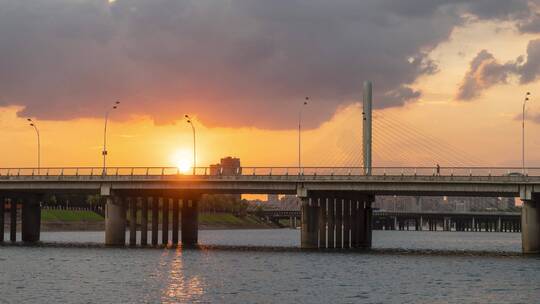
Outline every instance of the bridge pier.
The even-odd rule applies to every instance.
[[[105,227],[106,228],[105,235],[105,244],[111,246],[121,246],[125,245],[126,231],[126,212],[125,207],[121,199],[118,197],[107,196],[106,199]]]
[[[181,240],[183,246],[193,246],[197,245],[198,241],[198,201],[201,199],[199,194],[186,197],[182,200],[181,217]]]
[[[162,210],[162,245],[168,246],[169,234],[169,207],[170,209],[169,199],[163,198],[158,198],[161,202]]]
[[[179,201],[176,197],[175,199],[172,199],[172,210],[173,214],[172,215],[172,244],[176,246],[179,242]]]
[[[151,218],[152,223],[151,224],[151,243],[154,247],[158,245],[158,241],[159,209],[159,200],[154,197],[150,198],[151,202],[152,211]]]
[[[523,253],[530,254],[536,254],[540,253],[540,193],[538,196],[534,195],[532,200],[524,200],[522,210],[521,222],[522,240],[522,249]]]
[[[12,242],[16,242],[17,222],[17,200],[12,198],[10,200],[9,198],[10,208],[10,241]]]
[[[335,241],[335,248],[343,248],[343,198],[337,198],[335,201],[335,234],[336,232]]]
[[[371,208],[372,196],[352,194],[351,193],[338,197],[331,193],[320,192],[312,194],[308,197],[302,197],[302,215],[301,248],[369,248],[371,245],[371,233],[372,229],[371,222],[372,212]]]
[[[136,233],[137,211],[137,202],[132,198],[127,198],[128,203],[129,207],[129,245],[132,246],[136,246]]]
[[[327,246],[327,232],[326,228],[327,218],[326,212],[327,208],[327,199],[325,198],[319,198],[317,199],[319,214],[318,222],[319,226],[319,247],[326,248]]]
[[[0,197],[0,243],[3,243],[4,241],[4,228],[5,210],[5,199],[4,197]]]
[[[140,203],[141,207],[141,234],[140,245],[142,246],[146,246],[147,244],[148,232],[148,199],[138,197],[137,200]]]
[[[343,248],[348,249],[346,248],[351,248],[351,239],[350,237],[352,229],[350,228],[352,227],[351,222],[351,198],[347,198],[343,200]]]
[[[318,229],[317,224],[318,218],[318,209],[316,205],[315,205],[318,199],[310,197],[301,198],[302,202],[302,209],[301,248],[318,248]]]
[[[22,205],[21,226],[21,233],[23,242],[32,243],[40,241],[41,210],[39,196],[35,195],[30,195],[26,197]]]

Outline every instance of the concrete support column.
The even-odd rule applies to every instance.
[[[533,196],[533,200],[525,200],[523,204],[521,217],[522,221],[521,225],[522,235],[522,252],[528,254],[536,254],[540,253],[540,197]]]
[[[366,238],[365,247],[367,248],[371,248],[372,246],[372,231],[373,229],[372,224],[373,212],[371,204],[375,200],[374,196],[368,196],[368,197],[365,203],[365,207],[366,211],[365,212],[366,216],[365,225],[365,232]]]
[[[201,196],[195,195],[182,200],[181,219],[181,230],[182,246],[195,246],[198,242],[198,202]]]
[[[106,199],[106,205],[105,224],[106,228],[105,235],[105,244],[115,246],[121,246],[125,245],[126,229],[126,212],[125,207],[123,203],[120,198],[108,196]]]
[[[4,242],[4,228],[5,210],[5,199],[4,197],[0,197],[0,243],[3,242]]]
[[[350,230],[351,224],[351,199],[347,197],[344,201],[343,208],[343,248],[350,248],[350,242],[351,228]]]
[[[17,200],[15,199],[11,199],[9,200],[10,204],[10,241],[12,242],[16,242],[17,221]]]
[[[335,213],[335,229],[336,233],[335,240],[336,248],[343,248],[343,199],[341,198],[337,198],[335,202],[336,206]]]
[[[173,245],[177,245],[179,242],[179,201],[177,198],[173,199],[172,200],[172,205],[173,203],[172,210],[173,213],[172,218],[172,241]]]
[[[327,248],[327,242],[326,244],[327,238],[326,239],[327,234],[326,228],[327,220],[327,216],[326,212],[327,208],[327,199],[325,198],[318,198],[319,210],[319,217],[318,221],[319,225],[319,248]]]
[[[419,230],[422,231],[423,229],[423,218],[424,217],[420,216],[419,223]]]
[[[318,214],[314,214],[313,209],[312,203],[312,198],[307,197],[303,197],[301,200],[301,211],[302,221],[301,226],[302,224],[301,231],[301,248],[317,248],[317,244],[316,233],[314,236],[314,229],[316,232],[316,228],[312,226],[314,222],[313,216],[318,216]]]
[[[497,232],[501,232],[501,217],[498,217],[497,222]]]
[[[366,222],[367,217],[366,208],[366,201],[365,203],[366,198],[363,195],[359,200],[358,204],[359,203],[356,220],[357,224],[357,229],[356,233],[358,237],[358,242],[357,244],[359,248],[364,248],[367,241],[366,228],[367,227]],[[386,218],[385,222],[386,226],[388,226],[388,222]],[[386,227],[385,230],[387,229]]]
[[[39,200],[39,196],[35,195],[27,196],[22,206],[21,227],[22,241],[31,243],[40,241],[41,208]]]
[[[334,197],[330,197],[329,199],[328,197],[327,222],[327,240],[328,248],[335,248],[335,225],[335,203],[336,199]]]
[[[351,211],[350,218],[351,222],[350,226],[351,232],[351,248],[355,248],[359,247],[359,230],[358,213],[359,203],[357,198],[353,198],[351,201]]]
[[[147,243],[148,233],[148,200],[145,198],[140,198],[139,196],[138,200],[141,206],[141,237],[140,242],[141,246],[146,246],[148,242]]]
[[[170,206],[169,201],[168,199],[160,198],[161,203],[162,207],[162,244],[164,245],[168,245],[169,235],[169,212]]]
[[[159,219],[159,201],[158,199],[154,197],[155,198],[150,198],[151,202],[152,211],[151,218],[152,223],[151,224],[151,243],[154,247],[158,245],[158,239]]]
[[[135,246],[136,244],[136,232],[137,212],[136,201],[132,198],[127,198],[128,203],[129,207],[129,245],[131,246]]]

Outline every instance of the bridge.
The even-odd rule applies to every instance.
[[[371,174],[365,174],[365,167],[351,167],[296,168],[290,167],[243,167],[232,175],[209,174],[209,168],[197,168],[194,175],[181,174],[177,168],[157,167],[112,167],[105,172],[100,168],[81,167],[77,168],[0,168],[0,196],[2,202],[9,201],[22,204],[22,241],[35,242],[39,240],[40,199],[46,194],[75,193],[98,194],[106,198],[106,225],[105,240],[107,245],[122,245],[126,243],[126,210],[129,215],[129,245],[137,245],[136,230],[141,230],[139,245],[148,245],[147,234],[151,234],[151,244],[157,245],[159,225],[164,232],[172,231],[172,244],[182,243],[187,246],[197,244],[198,217],[197,203],[203,193],[226,194],[297,194],[302,200],[302,211],[301,247],[306,248],[367,248],[371,247],[372,216],[371,203],[376,195],[520,197],[525,200],[521,225],[524,252],[538,252],[540,244],[539,209],[538,204],[540,189],[540,168],[527,168],[524,174],[516,174],[521,168],[444,167],[437,172],[432,168],[371,167]],[[169,244],[168,233],[163,233],[161,243]],[[3,219],[4,204],[0,204],[0,219]],[[17,208],[11,208],[12,218],[16,218]],[[13,225],[10,238],[15,238]]]
[[[435,231],[466,231],[507,232],[521,232],[521,213],[517,212],[422,212],[400,211],[373,210],[372,221],[373,230],[411,230],[420,231],[424,230]],[[269,209],[258,211],[257,214],[274,222],[283,219],[288,219],[292,227],[296,227],[296,219],[301,218],[301,210],[289,210]]]

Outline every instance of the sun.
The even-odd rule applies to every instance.
[[[174,154],[172,158],[174,164],[178,169],[180,173],[185,174],[190,172],[193,166],[192,159],[191,161],[192,155],[186,150],[179,150],[174,153]]]
[[[190,161],[186,159],[182,159],[177,161],[176,165],[180,172],[186,174],[184,173],[188,173],[192,167]]]

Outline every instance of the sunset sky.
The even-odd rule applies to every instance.
[[[42,166],[100,166],[104,117],[107,109],[117,100],[121,100],[120,108],[112,112],[108,138],[109,164],[113,166],[173,166],[192,157],[192,134],[184,114],[192,115],[197,132],[199,167],[214,163],[224,156],[239,156],[244,166],[295,166],[297,161],[297,135],[298,113],[306,96],[311,100],[303,110],[304,131],[303,136],[304,164],[310,166],[360,166],[362,81],[370,80],[374,82],[375,136],[374,165],[434,165],[521,166],[521,110],[526,91],[531,93],[527,121],[527,160],[529,167],[540,165],[540,1],[514,0],[375,0],[369,1],[275,0],[176,1],[170,0],[32,0],[22,1],[0,0],[0,167],[35,166],[36,137],[26,118],[37,120],[42,142]],[[431,147],[419,148],[422,136],[432,138]],[[447,146],[460,150],[457,156],[449,151],[438,153]]]

